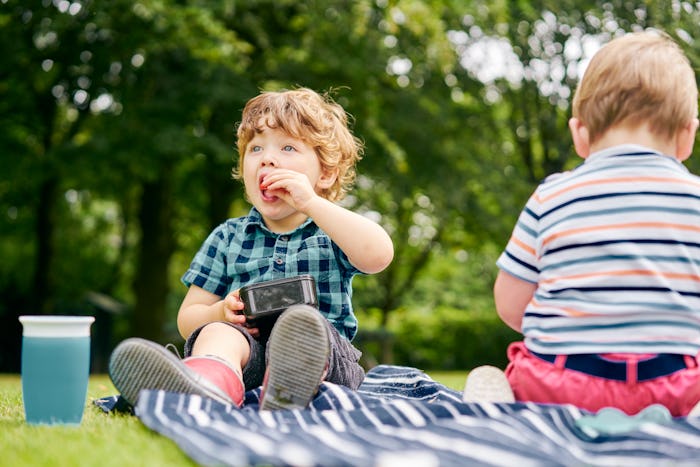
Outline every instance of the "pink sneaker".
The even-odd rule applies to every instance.
[[[245,389],[241,374],[226,361],[216,356],[210,355],[194,356],[186,358],[182,361],[185,365],[211,382],[226,393],[231,400],[239,407],[243,404]]]
[[[243,400],[244,386],[240,376],[224,360],[205,357],[197,357],[181,360],[163,346],[141,338],[132,338],[122,341],[112,352],[109,363],[109,375],[114,385],[126,401],[135,407],[141,390],[148,389],[199,395],[211,398],[220,402],[240,406]]]

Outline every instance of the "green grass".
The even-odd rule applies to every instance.
[[[119,414],[106,414],[92,404],[92,400],[118,393],[106,375],[91,375],[88,391],[88,400],[80,427],[56,426],[34,426],[25,424],[21,390],[21,381],[19,375],[0,374],[0,448],[1,464],[9,466],[55,467],[68,466],[130,467],[145,466],[162,466],[175,467],[196,465],[170,439],[152,432],[134,416]],[[459,390],[463,388],[466,372],[428,372],[431,377],[449,387]]]
[[[117,393],[107,376],[97,375],[91,377],[88,390],[88,401],[80,427],[58,426],[33,426],[25,424],[21,390],[21,382],[18,375],[0,375],[0,451],[3,465],[14,466],[72,466],[127,467],[142,466],[196,466],[170,439],[152,432],[133,416],[118,414],[106,414],[92,404],[92,400]]]
[[[449,388],[451,388],[460,391],[464,389],[465,380],[468,373],[467,371],[425,371],[429,376],[436,381],[441,383]]]

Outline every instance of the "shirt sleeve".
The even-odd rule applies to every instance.
[[[539,278],[538,238],[539,234],[539,205],[533,194],[520,215],[505,249],[497,261],[497,266],[502,270],[522,280],[532,283],[537,283]]]

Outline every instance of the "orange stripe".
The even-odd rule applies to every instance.
[[[654,182],[679,184],[686,184],[694,186],[700,186],[700,184],[693,181],[670,177],[617,177],[619,178],[614,178],[599,180],[593,180],[576,183],[545,196],[540,196],[539,194],[535,194],[534,199],[540,203],[548,201],[567,192],[586,186],[610,184],[627,183]]]
[[[540,283],[553,283],[570,279],[579,279],[592,277],[611,276],[657,276],[672,279],[680,279],[700,282],[700,276],[691,274],[664,272],[657,272],[646,270],[617,270],[619,271],[600,272],[594,273],[578,274],[549,279],[541,280]]]
[[[590,313],[575,309],[571,308],[565,308],[558,306],[546,306],[539,302],[533,298],[528,306],[532,305],[540,308],[547,307],[555,308],[561,310],[565,312],[570,316],[576,317],[591,316],[598,316],[598,314]]]
[[[525,243],[514,236],[512,236],[510,240],[513,243],[517,245],[524,250],[532,255],[535,255],[535,249],[526,244]]]
[[[546,245],[556,239],[566,236],[589,232],[617,229],[621,230],[629,228],[671,228],[679,230],[685,230],[689,231],[700,232],[700,226],[685,225],[679,224],[674,224],[659,222],[635,222],[637,223],[614,224],[612,225],[585,227],[567,230],[550,235],[543,240],[543,245]]]

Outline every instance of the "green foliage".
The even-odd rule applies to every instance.
[[[480,365],[489,364],[504,368],[507,363],[506,351],[508,344],[522,338],[520,334],[507,327],[498,317],[495,312],[476,312],[468,309],[441,306],[421,308],[396,310],[392,317],[392,323],[387,329],[363,326],[356,344],[363,353],[363,361],[367,368],[382,362],[387,350],[395,362],[417,368],[439,370],[461,370],[474,368]],[[368,325],[368,320],[362,323]]]
[[[488,363],[504,369],[507,362],[506,349],[509,343],[520,339],[520,335],[507,327],[495,314],[474,313],[467,310],[444,307],[414,310],[408,312],[398,312],[395,336],[394,354],[397,361],[412,367],[446,370],[468,369]]]
[[[655,27],[668,31],[683,45],[695,67],[700,66],[700,13],[696,4],[683,3],[673,8],[662,2],[568,0],[562,1],[408,0],[356,1],[230,0],[67,2],[0,0],[0,42],[8,45],[0,56],[0,252],[0,319],[9,324],[24,310],[46,313],[84,309],[86,293],[96,290],[125,303],[129,312],[115,317],[115,338],[135,335],[172,340],[175,315],[184,291],[179,278],[212,226],[248,210],[240,184],[230,179],[235,159],[235,124],[246,101],[262,90],[306,86],[331,93],[353,115],[353,129],[367,145],[356,188],[345,201],[346,205],[377,220],[391,233],[396,247],[395,262],[381,274],[355,280],[355,304],[368,328],[389,328],[399,336],[395,356],[421,362],[452,354],[439,365],[494,355],[501,342],[472,354],[428,350],[463,337],[475,349],[494,315],[490,297],[496,257],[507,240],[521,207],[541,177],[577,165],[566,126],[570,99],[584,65],[595,45],[626,31]],[[437,326],[436,314],[452,322],[450,338],[415,324],[421,320]],[[12,355],[12,339],[0,339],[0,355]],[[504,341],[503,326],[494,321],[490,333]],[[696,156],[687,163],[692,170],[700,167]],[[419,310],[434,310],[420,317]]]
[[[404,291],[405,300],[412,305],[395,310],[387,324],[382,326],[379,312],[370,308],[364,308],[359,311],[360,331],[357,344],[364,354],[365,365],[369,366],[388,360],[420,368],[447,370],[468,369],[484,364],[490,364],[505,368],[507,347],[510,342],[521,339],[521,335],[507,327],[496,314],[491,292],[497,269],[495,265],[498,249],[494,246],[468,252],[463,250],[451,251],[440,250],[434,253],[433,259],[421,274],[415,289]]]

